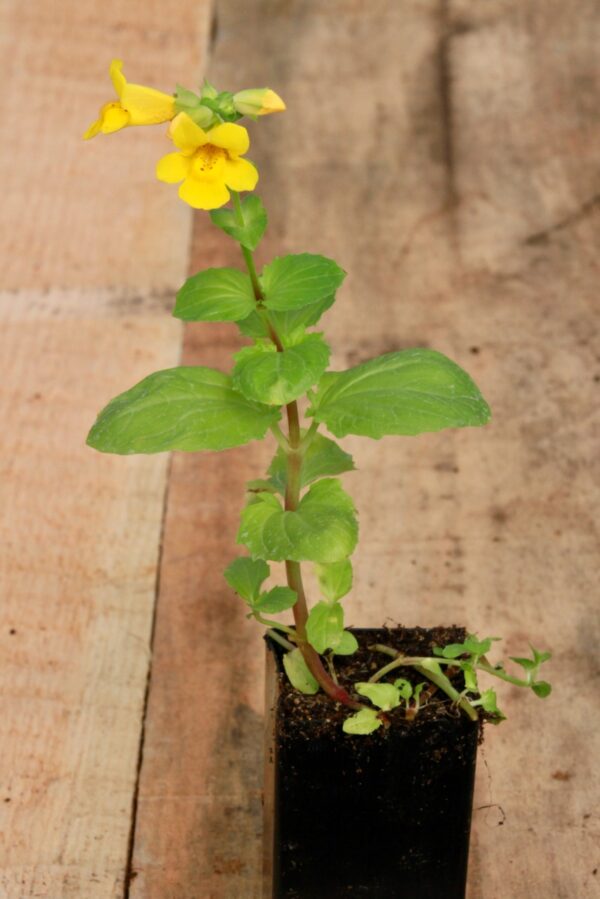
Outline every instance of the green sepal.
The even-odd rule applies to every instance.
[[[237,321],[246,317],[255,307],[255,300],[252,286],[249,276],[234,268],[210,268],[191,276],[178,291],[173,316],[186,321]]]
[[[319,690],[319,684],[310,671],[302,655],[301,650],[297,648],[283,655],[283,665],[288,678],[293,687],[303,694],[312,695],[316,694]]]
[[[232,388],[229,376],[210,368],[198,366],[172,368],[151,374],[129,390],[113,399],[100,413],[87,438],[87,444],[102,452],[121,454],[154,453],[172,450],[192,451],[207,450],[223,450],[263,438],[270,426],[279,420],[280,414],[276,408],[249,401]]]
[[[319,255],[304,253],[279,257],[264,268],[261,278],[261,282],[265,297],[265,305],[269,310],[284,311],[310,306],[332,296],[345,278],[345,272],[332,260]]]
[[[244,224],[240,223],[234,210],[223,208],[210,211],[210,216],[213,223],[245,248],[254,251],[260,242],[265,232],[268,222],[266,210],[259,196],[255,194],[250,194],[241,200],[241,212]],[[255,312],[248,315],[254,315],[261,322],[260,318]],[[268,336],[267,332],[257,336]]]
[[[315,434],[303,454],[300,476],[301,489],[319,479],[344,473],[355,469],[354,462],[350,454],[341,449],[333,440],[321,434]],[[285,452],[279,447],[268,470],[271,481],[281,494],[285,493],[287,482],[287,460]]]
[[[174,96],[175,96],[175,108],[176,112],[187,111],[188,108],[198,106],[202,100],[197,94],[181,85],[177,84]]]
[[[271,405],[279,406],[286,405],[304,394],[306,390],[318,381],[328,365],[330,350],[322,335],[314,333],[305,335],[293,345],[284,347],[283,351],[278,351],[273,342],[260,342],[253,346],[244,348],[234,356],[236,363],[232,373],[233,385],[248,399]]]
[[[361,695],[367,697],[373,704],[383,711],[389,711],[400,705],[400,690],[395,686],[388,683],[357,683],[355,686],[356,691]]]
[[[352,562],[348,559],[344,559],[335,563],[316,565],[316,571],[321,591],[327,600],[333,602],[342,598],[349,592],[352,586],[353,578]]]
[[[376,710],[365,708],[350,716],[343,721],[343,731],[348,734],[353,735],[367,735],[373,732],[383,725]]]
[[[297,596],[296,592],[288,587],[282,586],[277,586],[267,592],[263,593],[253,605],[253,609],[259,613],[276,614],[287,610],[293,607],[297,600]]]
[[[490,417],[489,407],[468,374],[442,354],[426,349],[412,349],[387,354],[341,372],[329,372],[324,375],[307,414],[325,425],[337,437],[353,434],[378,439],[387,435],[416,435],[448,428],[482,425],[488,422]]]
[[[356,545],[358,529],[353,502],[336,479],[325,479],[312,485],[300,501],[297,511],[284,511],[278,498],[268,493],[253,495],[242,513],[242,521],[237,537],[238,543],[244,543],[254,557],[274,560],[311,561],[323,563],[339,561],[352,553]]]
[[[329,603],[320,601],[311,608],[306,625],[307,640],[320,655],[329,649],[335,650],[342,640],[344,629],[344,617],[343,610],[339,603]]]
[[[270,574],[270,566],[263,560],[256,560],[246,557],[239,557],[232,561],[224,571],[224,576],[228,584],[239,596],[252,605],[258,600],[262,584]]]
[[[214,112],[203,103],[201,98],[191,91],[177,84],[174,96],[175,97],[174,108],[176,114],[183,112],[187,114],[196,124],[203,128],[210,128],[219,121]]]

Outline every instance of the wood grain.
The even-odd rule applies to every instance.
[[[153,177],[156,160],[169,149],[163,128],[130,128],[113,137],[84,142],[80,137],[96,116],[101,105],[115,97],[108,73],[110,58],[123,58],[127,79],[171,92],[178,80],[194,85],[203,67],[210,30],[212,1],[132,0],[126,4],[109,0],[99,8],[95,0],[68,0],[59,4],[46,0],[23,4],[9,0],[0,6],[0,30],[6,56],[10,58],[0,102],[2,121],[13,123],[6,151],[0,154],[0,177],[3,187],[0,224],[4,247],[2,285],[4,289],[121,286],[149,292],[177,287],[187,264],[190,210],[173,203],[172,189],[156,183]]]
[[[544,704],[508,688],[502,696],[510,721],[488,735],[481,757],[469,898],[595,896],[593,790],[597,790],[593,735],[586,729],[595,671],[592,561],[599,545],[592,512],[596,359],[592,341],[592,302],[596,292],[597,88],[593,81],[597,20],[591,1],[473,4],[466,2],[277,2],[219,3],[219,33],[209,74],[220,87],[266,82],[283,94],[289,111],[254,127],[251,157],[258,163],[271,222],[262,257],[307,249],[332,255],[350,272],[339,303],[324,321],[340,367],[404,345],[434,346],[468,368],[492,404],[495,422],[487,429],[373,443],[347,439],[361,470],[346,479],[359,505],[362,537],[356,557],[356,586],[346,602],[350,622],[365,625],[390,620],[423,625],[464,622],[481,632],[503,634],[506,654],[523,651],[527,640],[554,649],[555,698]],[[132,892],[136,899],[255,899],[260,896],[260,785],[262,648],[219,575],[236,551],[234,541],[244,479],[259,475],[264,449],[252,447],[221,456],[175,457],[172,472],[145,749],[139,799]],[[233,327],[189,330],[184,358],[225,368],[237,341]],[[192,268],[235,262],[228,244],[197,217]]]
[[[156,303],[137,296],[132,313],[110,311],[112,299],[88,290],[69,296],[21,291],[0,297],[1,351],[7,376],[0,388],[2,467],[0,534],[0,593],[2,604],[0,691],[2,696],[0,826],[0,894],[4,897],[118,897],[123,892],[147,673],[167,457],[121,458],[98,455],[85,446],[85,435],[99,408],[111,397],[152,370],[176,364],[179,353],[179,329]]]
[[[0,297],[1,416],[0,556],[2,721],[0,728],[0,895],[7,898],[90,899],[124,896],[148,670],[168,457],[110,458],[84,447],[86,432],[104,403],[148,373],[178,363],[182,329],[169,316],[173,290],[186,274],[191,213],[152,180],[155,160],[167,143],[162,130],[133,130],[84,144],[80,136],[112,91],[106,70],[112,56],[123,56],[129,78],[171,88],[177,78],[195,80],[208,39],[212,4],[163,2],[52,3],[41,0],[31,4],[3,3],[0,24],[7,65],[0,107],[8,132],[0,155],[3,293]]]

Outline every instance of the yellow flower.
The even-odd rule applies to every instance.
[[[105,134],[111,133],[131,125],[143,125],[158,124],[172,119],[175,114],[173,97],[152,88],[128,83],[122,72],[122,60],[112,60],[109,71],[118,99],[102,105],[99,117],[85,132],[84,139],[89,139],[101,132]]]
[[[243,115],[265,115],[286,110],[286,106],[284,102],[275,92],[267,88],[262,89],[249,89],[238,92],[233,96],[233,101],[236,111]]]
[[[169,135],[180,151],[165,155],[157,164],[156,174],[159,180],[168,183],[183,182],[179,189],[179,197],[194,208],[209,210],[223,206],[230,198],[229,188],[236,191],[252,191],[258,180],[258,172],[252,163],[241,158],[248,150],[249,140],[247,130],[242,126],[232,123],[222,123],[205,132],[183,111],[175,117],[169,128]]]

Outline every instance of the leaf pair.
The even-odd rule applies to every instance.
[[[253,613],[266,614],[276,614],[287,610],[293,607],[297,599],[296,592],[287,587],[279,586],[265,592],[261,590],[262,585],[270,573],[270,567],[264,560],[260,559],[255,560],[245,557],[236,558],[226,569],[224,575],[227,582],[238,595],[247,602]]]
[[[321,563],[338,562],[348,557],[353,551],[357,542],[358,530],[353,502],[337,479],[327,478],[313,484],[301,500],[296,511],[285,511],[279,499],[271,493],[263,492],[253,495],[242,513],[241,526],[238,533],[238,542],[246,545],[253,557],[278,561],[313,561]]]
[[[342,281],[345,274],[334,261],[311,253],[280,257],[265,267],[261,279],[262,297],[256,297],[250,276],[231,268],[209,269],[190,277],[178,293],[174,315],[186,321],[237,321],[243,333],[260,339],[256,345],[242,349],[235,357],[236,363],[232,373],[234,387],[248,399],[270,405],[284,405],[295,400],[320,380],[328,365],[330,351],[321,334],[305,334],[305,327],[316,322],[322,313],[333,302],[335,291]],[[271,339],[271,328],[266,318],[267,312],[283,346],[277,348]],[[225,229],[239,227],[229,223]],[[221,215],[234,215],[229,210]],[[257,311],[257,299],[261,305]]]
[[[251,337],[266,337],[270,334],[263,318],[256,317],[256,303],[260,301],[260,308],[281,317],[274,319],[274,325],[284,325],[282,337],[292,338],[298,330],[316,322],[320,316],[332,303],[336,292],[345,277],[343,270],[332,260],[317,254],[302,253],[279,257],[264,267],[260,280],[261,297],[256,296],[249,276],[234,268],[208,269],[189,278],[178,292],[174,315],[186,321],[240,321],[242,331]],[[291,313],[291,320],[284,317]],[[300,315],[300,310],[308,310]]]
[[[384,683],[357,683],[355,689],[359,694],[369,699],[380,711],[368,708],[362,709],[345,720],[343,726],[344,732],[355,735],[367,735],[378,729],[383,724],[379,713],[390,711],[400,706],[404,700],[408,708],[409,700],[414,697],[416,704],[425,685],[421,683],[413,687],[411,683],[403,678],[398,678],[394,684]]]

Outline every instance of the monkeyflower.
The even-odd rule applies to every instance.
[[[101,132],[105,134],[112,133],[128,126],[159,124],[175,117],[174,97],[150,87],[128,83],[122,72],[123,62],[117,59],[111,62],[109,72],[118,99],[107,103],[101,107],[99,118],[88,128],[83,137],[88,140]]]
[[[182,111],[173,120],[169,128],[169,134],[178,151],[166,155],[157,163],[156,174],[158,179],[167,183],[180,183],[179,197],[194,208],[208,210],[224,206],[230,200],[230,189],[236,191],[250,191],[254,189],[258,180],[258,172],[251,162],[241,158],[249,149],[249,138],[247,130],[242,126],[232,123],[221,123],[206,132]]]
[[[267,88],[261,89],[248,89],[237,92],[233,96],[233,102],[235,109],[240,115],[259,116],[285,111],[286,105],[279,95],[272,90]]]

